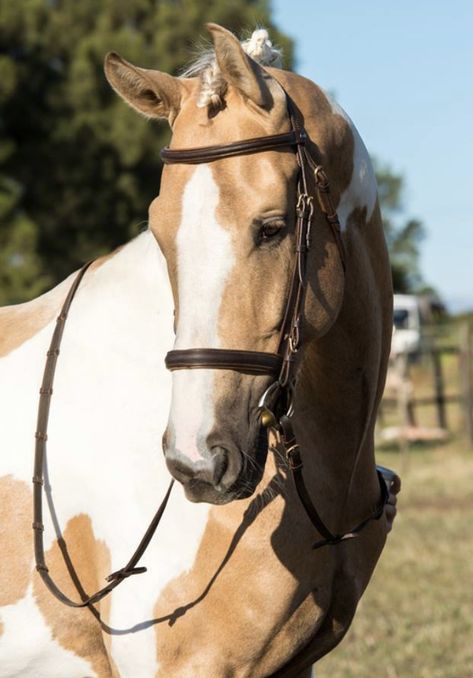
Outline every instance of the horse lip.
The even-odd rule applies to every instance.
[[[267,457],[268,449],[268,438],[266,430],[261,424],[258,429],[258,434],[251,458],[253,464],[249,464],[246,456],[242,455],[242,462],[241,471],[232,486],[228,488],[227,492],[233,494],[235,499],[244,499],[249,497],[253,494],[263,475]]]
[[[218,488],[210,484],[200,480],[191,480],[183,485],[184,491],[187,499],[194,503],[208,503],[214,505],[223,505],[228,503],[237,498],[229,489],[224,492],[219,491]]]

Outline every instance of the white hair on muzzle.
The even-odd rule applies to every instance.
[[[221,73],[216,60],[214,49],[208,49],[201,52],[191,65],[182,73],[182,77],[201,77],[201,86],[196,106],[203,108],[209,106],[214,109],[222,106],[227,84]],[[261,29],[254,30],[250,38],[241,42],[243,50],[253,59],[262,66],[268,66],[282,68],[282,51],[272,45],[267,29]]]

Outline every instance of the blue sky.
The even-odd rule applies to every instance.
[[[329,0],[273,0],[274,19],[278,26],[296,41],[296,70],[334,93],[356,124],[371,154],[405,176],[405,216],[420,218],[426,226],[427,236],[422,246],[421,266],[425,279],[439,290],[452,309],[473,309],[473,224],[472,211],[473,177],[473,0]]]

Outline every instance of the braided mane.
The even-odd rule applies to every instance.
[[[211,47],[201,51],[197,57],[185,70],[182,74],[183,77],[200,77],[201,85],[196,105],[201,108],[210,107],[214,109],[222,106],[227,85],[221,73],[215,56],[215,52]],[[280,68],[282,64],[282,50],[273,46],[267,30],[262,28],[254,31],[249,39],[243,40],[241,44],[244,51],[260,65]]]

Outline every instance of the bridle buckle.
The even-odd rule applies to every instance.
[[[309,221],[311,220],[314,212],[314,201],[313,196],[311,196],[306,193],[300,193],[296,206],[296,212],[298,216],[302,219]]]

